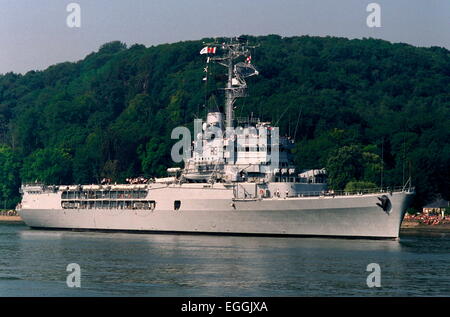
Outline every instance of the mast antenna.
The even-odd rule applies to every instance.
[[[234,118],[233,117],[233,108],[235,101],[239,98],[247,96],[247,85],[245,78],[260,74],[251,63],[251,56],[250,49],[257,46],[249,46],[246,38],[242,36],[235,41],[232,38],[227,42],[220,44],[216,41],[212,43],[206,44],[209,47],[223,50],[222,56],[216,56],[210,57],[210,60],[215,62],[227,68],[227,81],[224,89],[225,93],[225,115],[226,127],[233,127]],[[235,62],[239,57],[245,57],[245,62]]]

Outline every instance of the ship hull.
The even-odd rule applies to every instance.
[[[391,205],[390,209],[386,212],[378,205],[381,194],[376,194],[330,197],[318,197],[242,200],[234,200],[231,204],[229,199],[199,200],[186,201],[186,207],[178,210],[169,209],[141,210],[95,209],[22,209],[18,211],[25,223],[32,228],[82,230],[188,233],[224,234],[302,236],[352,237],[361,238],[379,238],[396,239],[399,235],[399,229],[407,206],[412,194],[405,192],[396,192],[388,195]]]

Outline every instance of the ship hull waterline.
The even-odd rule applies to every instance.
[[[412,194],[407,192],[396,192],[388,195],[392,206],[387,212],[378,205],[380,193],[375,194],[329,197],[331,196],[278,199],[235,200],[230,203],[230,199],[216,200],[194,200],[185,203],[189,208],[152,210],[96,209],[21,209],[17,211],[25,223],[30,228],[84,231],[120,231],[142,233],[172,233],[238,235],[328,237],[397,239],[402,220]]]

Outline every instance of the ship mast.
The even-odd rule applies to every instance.
[[[225,92],[225,123],[226,121],[225,127],[228,128],[233,126],[233,105],[236,99],[237,98],[233,98],[232,77],[233,79],[233,60],[231,56],[230,56],[228,60],[228,77],[227,86]]]
[[[207,45],[210,47],[216,47],[221,48],[224,53],[222,56],[210,57],[210,59],[227,68],[227,81],[225,89],[225,127],[228,128],[233,127],[233,107],[236,100],[238,98],[247,96],[247,85],[244,78],[259,74],[258,72],[251,63],[250,49],[256,46],[249,46],[246,39],[240,36],[235,42],[232,38],[229,43],[224,43],[220,44],[216,43],[211,43]],[[235,60],[242,56],[246,58],[245,62],[234,63]]]

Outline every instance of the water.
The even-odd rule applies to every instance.
[[[402,237],[399,241],[253,237],[104,233],[30,230],[23,224],[0,223],[0,296],[450,296],[450,236],[425,237],[421,236]],[[81,268],[81,288],[68,288],[66,284],[66,268],[69,263],[78,263]],[[367,275],[366,268],[369,263],[378,263],[381,268],[381,288],[368,288],[366,283]]]

